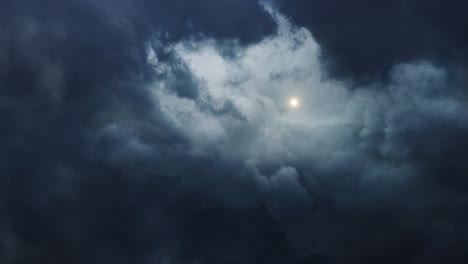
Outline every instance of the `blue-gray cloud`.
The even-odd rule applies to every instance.
[[[376,263],[458,263],[466,258],[466,162],[465,148],[468,128],[464,65],[449,54],[464,54],[461,23],[449,23],[430,12],[424,20],[411,1],[406,11],[420,16],[403,16],[410,32],[402,33],[392,7],[384,10],[366,2],[371,17],[378,16],[377,30],[363,34],[360,26],[365,23],[361,8],[354,17],[344,13],[335,22],[323,18],[347,6],[338,1],[333,8],[324,3],[278,2],[276,7],[270,3],[244,0],[167,1],[163,0],[113,1],[7,1],[0,2],[0,117],[0,263]],[[301,97],[301,108],[291,112],[285,103],[290,95]],[[427,39],[441,38],[434,46],[412,34],[422,27],[428,32]],[[336,23],[352,28],[347,34],[337,28]]]

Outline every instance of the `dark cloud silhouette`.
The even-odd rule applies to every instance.
[[[162,1],[71,1],[67,2],[50,0],[39,3],[32,1],[5,1],[1,3],[1,32],[0,45],[3,50],[0,69],[2,131],[1,164],[2,216],[2,263],[107,263],[112,262],[151,263],[150,254],[159,254],[174,241],[179,242],[172,222],[184,213],[181,206],[190,203],[190,199],[177,196],[184,190],[179,179],[173,179],[163,165],[183,162],[184,157],[179,157],[188,143],[162,116],[147,87],[150,80],[170,79],[170,86],[180,97],[197,97],[196,82],[183,64],[162,49],[176,40],[195,38],[214,38],[220,41],[237,41],[239,45],[247,45],[274,31],[275,24],[259,4],[250,1],[226,2],[227,6],[216,1],[193,3]],[[147,43],[158,34],[164,36],[158,39],[163,42],[157,51],[159,59],[171,66],[166,75],[158,76],[147,61]],[[226,26],[216,22],[220,17]],[[147,171],[161,171],[155,175]]]
[[[325,82],[316,77],[322,65],[312,63],[313,40],[306,32],[291,24],[267,3],[245,0],[168,1],[164,0],[112,1],[5,0],[0,5],[0,263],[8,263],[294,263],[462,263],[466,262],[467,212],[466,150],[468,127],[464,68],[465,40],[463,32],[462,3],[443,4],[435,1],[379,4],[361,0],[352,4],[339,1],[305,2],[296,0],[278,3],[279,10],[311,30],[322,51],[322,58],[333,76],[367,84],[350,90],[345,83]],[[305,104],[299,113],[289,113],[278,101],[287,94],[284,89],[324,103],[321,111]],[[205,76],[185,57],[186,53],[202,54],[199,64],[213,74]],[[206,47],[211,53],[202,55]],[[336,108],[327,106],[340,102]]]
[[[323,54],[323,59],[333,77],[343,78],[363,82],[375,81],[386,76],[394,64],[418,60],[431,60],[444,64],[466,64],[468,38],[463,30],[468,22],[463,12],[467,7],[465,1],[421,1],[417,0],[380,2],[364,0],[350,2],[341,0],[325,1],[279,0],[278,5],[282,11],[300,25],[310,29],[321,46]]]

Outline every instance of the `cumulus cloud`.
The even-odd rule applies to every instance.
[[[379,46],[386,37],[374,32],[367,39],[382,49],[374,57],[358,49],[355,37],[347,38],[343,31],[329,32],[336,27],[319,15],[328,4],[292,2],[220,1],[94,1],[77,0],[65,3],[49,0],[43,5],[24,0],[2,2],[0,47],[8,52],[0,56],[0,110],[2,114],[0,182],[0,261],[7,263],[410,263],[455,262],[465,258],[466,232],[466,145],[468,128],[463,66],[440,63],[441,47],[455,45],[450,38],[440,47],[422,46],[421,53],[406,57],[407,49],[398,50],[391,44]],[[356,34],[364,19],[359,18],[346,25]],[[300,99],[301,106],[292,110],[287,103],[292,96]],[[300,6],[316,16],[306,20]],[[349,21],[347,12],[337,22]],[[367,53],[375,50],[363,45]]]
[[[176,49],[203,85],[199,86],[201,93],[215,100],[207,102],[202,98],[191,103],[191,108],[180,107],[188,103],[179,99],[178,105],[163,94],[157,95],[163,106],[170,107],[169,116],[187,125],[179,125],[193,131],[190,136],[195,148],[205,148],[205,156],[213,153],[231,161],[246,162],[255,168],[254,177],[265,177],[260,182],[254,181],[261,193],[274,192],[272,196],[263,196],[272,211],[287,219],[291,213],[287,208],[308,204],[299,210],[311,217],[326,221],[329,215],[319,215],[320,210],[337,210],[344,214],[342,218],[355,217],[365,222],[371,221],[373,214],[388,214],[394,217],[399,213],[408,218],[418,217],[406,203],[410,199],[429,207],[435,200],[423,198],[429,193],[443,194],[449,186],[433,185],[428,182],[444,180],[450,185],[460,180],[460,166],[441,169],[435,160],[442,159],[443,152],[456,147],[452,140],[463,141],[464,135],[457,139],[452,133],[464,133],[466,121],[463,114],[467,110],[462,99],[458,98],[445,68],[423,61],[393,65],[388,81],[350,89],[349,83],[327,79],[320,61],[320,48],[308,30],[294,26],[282,15],[273,13],[279,26],[276,34],[247,49],[236,59],[225,59],[211,42],[198,43],[196,50],[186,48],[184,42]],[[198,104],[219,103],[230,100],[246,120],[233,120],[230,115],[220,116],[205,112]],[[399,247],[393,242],[409,239],[402,233],[417,228],[417,222],[408,227],[406,223],[395,227],[401,233],[378,247]],[[292,95],[300,97],[304,104],[300,110],[287,109],[287,99]],[[380,231],[385,238],[386,223],[376,224],[374,232],[359,225],[365,235]],[[304,222],[302,231],[312,233],[319,227]],[[356,235],[352,232],[330,243],[335,247],[346,237]],[[440,140],[451,146],[440,148]],[[189,120],[176,117],[190,114]],[[361,250],[369,250],[368,240]],[[451,204],[451,198],[439,202]],[[351,255],[356,249],[344,249]],[[451,162],[458,163],[457,158],[450,158]],[[230,82],[233,78],[242,82]],[[421,236],[430,230],[422,230]]]

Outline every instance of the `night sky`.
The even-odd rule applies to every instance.
[[[0,264],[437,264],[468,263],[468,2],[458,0],[73,0],[0,0]]]

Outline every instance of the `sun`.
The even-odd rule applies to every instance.
[[[292,97],[291,99],[290,97],[289,104],[291,108],[298,108],[300,104],[300,102],[298,98],[294,97]]]

